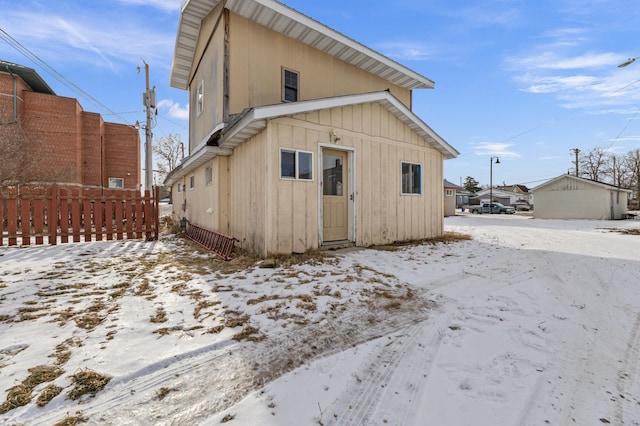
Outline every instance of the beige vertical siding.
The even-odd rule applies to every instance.
[[[194,64],[189,85],[190,101],[189,113],[190,117],[189,152],[197,145],[219,124],[223,121],[223,100],[224,34],[224,20],[220,13],[222,9],[219,5],[202,21],[195,57],[201,59]],[[197,91],[200,81],[204,81],[204,111],[198,116],[197,107]]]
[[[269,159],[265,167],[269,182],[264,186],[254,186],[267,192],[265,203],[269,212],[266,232],[265,251],[259,254],[300,252],[317,248],[319,242],[318,227],[319,215],[318,197],[320,172],[318,167],[321,144],[330,144],[330,131],[335,130],[341,139],[334,147],[352,150],[355,156],[356,184],[356,243],[362,246],[388,243],[399,240],[419,239],[439,236],[443,233],[442,205],[442,155],[380,106],[376,104],[339,108],[273,120],[260,138],[255,138],[244,145],[266,143],[270,146],[264,157]],[[279,151],[280,147],[314,152],[314,181],[296,181],[279,179]],[[422,164],[423,195],[401,195],[401,160]],[[356,122],[365,124],[369,129],[368,133],[350,130]],[[243,187],[253,194],[250,199],[260,197],[250,185],[231,185],[235,188]],[[247,249],[252,247],[251,238],[243,237]],[[400,135],[401,141],[392,140],[384,135]],[[240,218],[240,214],[231,213],[232,222]],[[231,196],[248,200],[235,192],[234,188]],[[249,232],[233,225],[232,230],[236,229],[244,234]],[[256,220],[241,219],[243,223],[253,224]],[[242,155],[237,148],[233,158]],[[242,202],[232,204],[241,210]],[[239,162],[234,161],[232,169],[239,170],[236,166]],[[242,178],[234,173],[234,179]]]
[[[619,198],[615,190],[611,190],[585,182],[566,177],[535,190],[535,205],[534,214],[536,218],[575,219],[620,219],[626,211],[626,204],[627,194],[622,191]],[[612,213],[612,192],[613,194],[613,218]]]
[[[389,89],[391,93],[407,106],[411,107],[411,91],[398,86],[283,35],[266,28],[235,14],[230,13],[230,114],[238,113],[247,107],[275,104],[282,102],[282,92],[281,69],[284,67],[298,72],[300,79],[300,100],[316,99],[351,94],[372,92]]]
[[[269,213],[267,209],[267,199],[272,194],[267,194],[268,182],[267,176],[269,163],[267,156],[267,149],[268,131],[265,131],[234,149],[234,155],[229,158],[229,187],[230,191],[229,204],[229,231],[231,235],[238,239],[240,246],[259,254],[267,254],[265,242],[268,233]]]

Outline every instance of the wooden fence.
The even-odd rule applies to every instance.
[[[133,239],[157,239],[159,218],[158,205],[158,188],[151,194],[148,190],[142,195],[139,191],[114,189],[60,186],[55,184],[48,187],[36,186],[0,187],[0,245],[40,245],[45,243],[45,237],[49,244],[90,241]]]

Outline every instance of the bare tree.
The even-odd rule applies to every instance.
[[[30,144],[30,139],[22,127],[19,120],[5,121],[0,111],[0,129],[0,186],[4,186],[15,185],[23,183],[27,180],[31,170],[28,157],[25,153]]]
[[[637,148],[627,153],[624,162],[626,170],[627,169],[629,177],[629,187],[635,188],[635,195],[636,203],[640,203],[640,149]],[[639,209],[640,205],[636,204]]]
[[[609,164],[609,155],[606,149],[602,148],[595,148],[586,154],[580,156],[579,159],[580,176],[585,177],[594,181],[601,182],[608,173],[607,167]]]
[[[611,181],[613,185],[622,188],[629,188],[631,183],[631,176],[629,170],[626,166],[625,161],[625,157],[622,155],[618,155],[612,154],[610,158],[611,163],[608,168],[611,172]]]
[[[168,136],[159,138],[153,147],[154,154],[156,154],[158,172],[159,172],[158,180],[160,184],[164,181],[168,173],[177,167],[179,163],[184,156],[184,143],[182,142],[179,134],[169,134]]]

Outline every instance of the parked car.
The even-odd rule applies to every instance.
[[[510,206],[506,206],[500,203],[482,203],[478,205],[471,206],[470,211],[472,213],[480,214],[484,213],[505,214],[515,214],[515,209]]]

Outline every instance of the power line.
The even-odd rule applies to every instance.
[[[77,94],[104,110],[109,112],[109,114],[120,118],[124,123],[131,124],[119,114],[115,112],[90,95],[53,68],[6,32],[6,31],[0,28],[0,37],[16,50],[39,66],[56,79]]]

